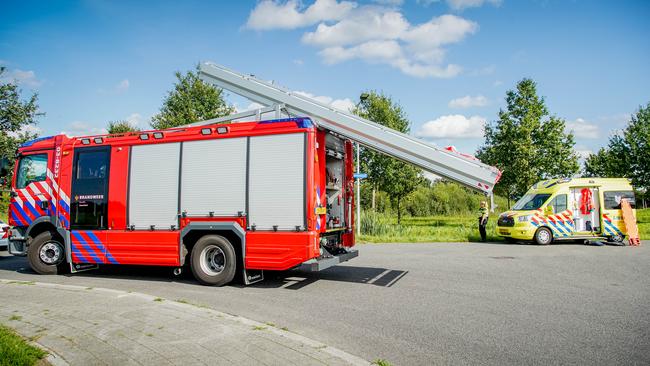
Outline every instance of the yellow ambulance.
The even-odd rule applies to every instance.
[[[559,240],[602,239],[613,242],[622,242],[626,234],[621,207],[621,199],[627,199],[634,210],[635,201],[633,188],[628,179],[620,178],[578,178],[576,179],[557,179],[541,181],[532,186],[527,193],[513,205],[511,210],[500,214],[497,222],[496,233],[509,241],[533,241],[542,246]]]

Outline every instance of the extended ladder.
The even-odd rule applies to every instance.
[[[432,173],[481,191],[487,194],[491,193],[500,176],[499,170],[474,159],[463,156],[455,152],[438,148],[423,141],[352,114],[331,107],[315,100],[246,75],[240,74],[213,63],[201,63],[199,67],[199,78],[207,82],[266,106],[263,111],[245,112],[231,116],[196,123],[192,125],[208,124],[257,114],[274,111],[278,114],[284,110],[288,115],[309,117],[320,127],[355,141],[367,147],[412,164]]]

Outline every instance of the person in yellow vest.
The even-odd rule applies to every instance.
[[[486,236],[486,228],[488,221],[489,215],[487,202],[485,201],[481,201],[479,211],[479,216],[478,220],[479,228],[479,232],[481,237],[481,241],[485,243],[487,239]]]

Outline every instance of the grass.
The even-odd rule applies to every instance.
[[[642,240],[650,238],[650,208],[646,209],[637,209],[637,223],[639,230],[639,235]]]
[[[403,217],[401,225],[397,225],[397,219],[393,214],[392,216],[370,212],[365,212],[361,214],[362,220],[361,226],[362,234],[358,240],[362,242],[460,242],[478,241],[480,237],[477,222],[478,218],[474,215],[468,216],[440,216],[418,217]],[[487,228],[488,240],[493,241],[503,240],[495,234],[497,214],[490,216]]]
[[[372,362],[372,365],[383,366],[391,366],[391,365],[388,361],[381,359],[377,359]]]
[[[480,240],[480,236],[478,231],[477,218],[473,215],[414,217],[403,217],[401,225],[398,225],[396,216],[370,212],[362,212],[362,235],[357,239],[361,242],[378,243],[403,242],[471,242]],[[650,238],[650,209],[638,209],[637,214],[637,220],[641,239]],[[493,213],[489,219],[487,229],[488,241],[503,241],[503,239],[495,234],[495,230],[498,213]]]
[[[33,365],[46,356],[46,352],[29,344],[12,330],[4,326],[0,325],[0,366],[29,366]]]

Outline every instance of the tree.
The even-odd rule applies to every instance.
[[[195,72],[189,71],[183,75],[179,72],[174,73],[178,81],[174,84],[174,89],[170,91],[164,101],[159,113],[152,118],[151,126],[155,129],[165,129],[179,126],[194,122],[225,116],[234,112],[234,108],[225,102],[223,90],[215,87],[202,81]]]
[[[650,186],[650,102],[645,106],[640,106],[636,113],[632,115],[628,124],[622,133],[613,135],[609,141],[607,147],[601,149],[595,154],[588,156],[585,162],[585,175],[590,176],[615,177],[626,177],[631,178],[633,185],[638,189],[647,193]]]
[[[368,182],[376,189],[386,192],[396,204],[398,223],[401,222],[401,201],[420,184],[422,179],[420,170],[411,165],[405,163],[383,154],[367,149],[362,149],[360,153],[361,169],[368,174]],[[410,130],[410,124],[401,106],[393,101],[388,96],[371,91],[366,93],[362,93],[354,113],[362,117],[407,134]]]
[[[130,132],[137,132],[141,130],[138,127],[132,124],[127,121],[112,121],[108,123],[107,130],[109,134],[122,134]]]
[[[610,139],[607,147],[599,150],[596,154],[590,154],[585,160],[585,164],[584,175],[588,177],[629,177],[631,172],[630,167],[630,151],[624,139],[618,135],[613,135]]]
[[[577,155],[574,150],[575,141],[572,133],[565,133],[565,120],[549,114],[543,97],[537,95],[536,84],[532,79],[524,78],[516,86],[516,90],[509,90],[506,94],[506,110],[500,109],[498,120],[485,126],[485,144],[478,149],[477,157],[485,163],[496,166],[503,172],[499,183],[495,188],[495,193],[505,196],[510,206],[510,199],[523,195],[531,185],[540,180],[573,175],[579,168]]]
[[[10,182],[13,170],[14,160],[14,155],[19,145],[34,138],[38,135],[28,131],[25,127],[37,123],[36,118],[45,114],[38,111],[38,94],[35,93],[25,100],[21,96],[21,91],[16,82],[12,81],[0,82],[0,162],[4,169],[0,169],[0,178]],[[7,68],[0,67],[0,81]]]

